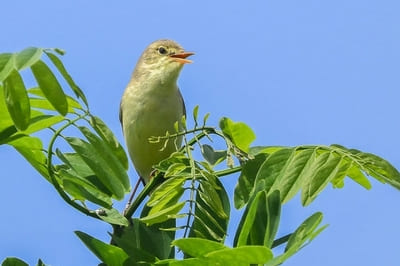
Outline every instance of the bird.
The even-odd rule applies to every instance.
[[[175,132],[174,125],[177,121],[181,121],[182,117],[186,115],[186,110],[183,98],[177,84],[178,77],[184,65],[193,62],[188,57],[194,54],[193,52],[187,52],[175,41],[166,39],[162,39],[153,42],[146,48],[140,57],[135,67],[130,80],[124,92],[121,100],[119,116],[127,149],[132,162],[140,178],[144,184],[147,184],[150,180],[154,165],[167,158],[183,143],[181,137],[174,141],[168,141],[165,147],[163,141],[156,143],[150,143],[148,138],[152,137],[165,136],[167,131],[171,133]]]

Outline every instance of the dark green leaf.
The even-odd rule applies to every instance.
[[[75,200],[87,200],[106,208],[110,209],[112,205],[112,201],[109,195],[104,193],[94,185],[84,178],[78,175],[81,173],[75,173],[74,171],[61,169],[58,172],[58,173],[62,181],[62,186],[65,191],[72,195]]]
[[[107,244],[85,233],[79,231],[75,231],[75,233],[90,250],[103,262],[108,265],[117,266],[124,266],[124,261],[128,259],[128,255],[120,248],[113,245]]]
[[[248,244],[257,244],[261,244],[261,241],[255,240],[255,243],[252,243],[250,239],[249,239],[253,226],[255,220],[261,220],[262,223],[266,224],[267,218],[265,201],[266,201],[266,191],[259,191],[255,196],[249,203],[246,208],[239,223],[236,233],[233,245],[236,246],[244,246]],[[262,238],[265,233],[265,226],[262,232],[259,233]],[[263,216],[256,216],[258,208]]]
[[[29,266],[28,264],[18,258],[14,257],[9,257],[7,258],[3,261],[1,265],[4,266]]]
[[[125,168],[120,160],[116,155],[113,150],[100,138],[95,134],[90,131],[87,127],[78,127],[84,135],[89,141],[97,152],[99,157],[101,157],[106,162],[108,167],[111,169],[113,177],[117,178],[124,188],[127,193],[130,188],[130,182]]]
[[[29,47],[18,53],[17,54],[15,58],[15,65],[18,70],[21,70],[28,67],[37,62],[41,58],[43,51],[41,48]]]
[[[8,77],[4,81],[4,87],[5,93],[4,93],[8,110],[17,128],[21,130],[25,130],[29,126],[30,118],[30,105],[29,100],[24,83],[21,77],[17,71],[14,70],[9,73]]]
[[[175,227],[175,220],[170,220],[165,223],[152,225],[153,226],[147,226],[138,219],[132,219],[132,223],[129,227],[125,227],[121,235],[119,236],[114,235],[113,240],[128,254],[135,259],[136,262],[144,261],[147,262],[152,262],[156,261],[156,258],[161,259],[166,259],[174,256],[174,249],[171,244],[171,243],[175,236],[175,232],[163,231],[162,229],[164,226],[169,227]]]
[[[214,166],[221,162],[225,159],[227,155],[227,151],[225,150],[214,150],[211,145],[203,144],[205,145],[201,145],[201,151],[203,156],[207,161],[209,163],[213,166]]]
[[[230,211],[230,204],[228,196],[226,191],[224,187],[217,178],[215,181],[219,189],[215,190],[218,195],[219,201],[218,205],[222,204],[222,216],[220,207],[216,208],[215,206],[209,204],[208,199],[206,202],[207,197],[205,195],[204,186],[200,186],[199,190],[196,196],[195,217],[190,231],[189,236],[194,237],[198,237],[210,239],[217,241],[224,241],[227,233],[227,228],[229,219]],[[217,197],[214,194],[213,198]]]
[[[253,159],[247,160],[242,166],[242,170],[239,177],[238,182],[236,185],[234,195],[234,203],[236,208],[239,209],[243,207],[249,201],[255,182],[256,177],[259,169],[266,159],[267,155],[262,153],[256,155]]]
[[[219,125],[224,135],[228,137],[237,147],[243,151],[248,152],[249,150],[250,144],[254,141],[256,137],[254,133],[249,126],[242,122],[235,122],[229,119],[230,118],[223,117],[220,121]]]
[[[36,265],[37,266],[46,266],[45,262],[44,264],[43,261],[40,259],[39,259]]]
[[[113,152],[115,156],[117,156],[119,160],[123,166],[125,170],[128,170],[129,165],[128,158],[124,150],[113,133],[112,132],[107,126],[99,117],[93,116],[91,118],[91,124],[97,133],[105,142],[110,148]]]
[[[104,152],[98,151],[92,144],[85,141],[81,139],[72,137],[66,137],[66,139],[71,146],[81,157],[89,167],[95,174],[101,182],[108,190],[112,192],[116,199],[121,200],[125,194],[125,190],[124,185],[120,180],[121,177],[117,175],[114,171],[114,169],[110,167],[109,162],[105,158]]]
[[[198,192],[200,197],[214,212],[219,217],[223,219],[227,219],[229,217],[228,216],[225,212],[224,207],[221,200],[216,188],[208,182],[201,182],[200,185],[200,189]],[[217,188],[221,190],[221,187]]]
[[[280,219],[281,207],[280,194],[278,190],[275,190],[274,192],[270,194],[267,198],[267,224],[266,230],[264,238],[264,245],[270,248],[272,247],[276,234],[278,230]]]
[[[39,86],[43,93],[56,110],[62,115],[66,115],[68,111],[68,105],[66,96],[63,91],[60,84],[55,76],[49,68],[43,61],[39,60],[34,64],[31,67],[32,72]]]

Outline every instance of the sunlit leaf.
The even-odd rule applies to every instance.
[[[12,118],[17,128],[21,130],[25,130],[29,126],[30,118],[30,105],[29,100],[23,80],[19,73],[15,69],[9,73],[8,77],[4,81],[4,93],[8,111]]]
[[[45,51],[46,54],[50,59],[67,82],[77,97],[81,98],[87,107],[88,103],[86,97],[83,92],[76,84],[72,78],[67,71],[62,62],[56,55],[48,51]],[[62,55],[65,53],[63,51],[60,53],[61,50],[57,48],[53,50]]]
[[[287,202],[301,190],[302,192],[302,203],[306,205],[310,204],[327,185],[330,181],[335,188],[343,187],[344,184],[343,179],[347,176],[366,188],[370,189],[370,184],[367,178],[367,175],[375,178],[379,181],[390,184],[400,190],[400,173],[388,162],[378,156],[352,149],[349,149],[336,145],[330,146],[312,146],[284,147],[264,147],[263,149],[268,155],[257,171],[256,179],[248,178],[239,178],[239,182],[235,190],[235,206],[239,207],[244,205],[255,191],[254,189],[261,180],[265,191],[279,190],[281,193],[281,198],[282,202]],[[244,170],[242,174],[246,172],[244,164]]]
[[[3,53],[1,54],[0,55],[0,82],[4,81],[8,76],[14,68],[15,62],[15,54],[9,53]]]
[[[242,122],[235,122],[228,118],[224,117],[220,121],[219,125],[224,135],[230,138],[233,143],[240,149],[243,151],[247,152],[249,150],[250,144],[254,141],[256,137],[254,133],[251,128],[244,123]]]
[[[56,110],[62,115],[66,115],[68,111],[68,105],[66,96],[63,91],[57,79],[50,69],[43,61],[39,60],[34,64],[31,67],[32,72],[39,86],[43,93]]]
[[[170,266],[171,265],[240,265],[263,264],[272,259],[273,255],[269,248],[262,246],[246,246],[233,248],[229,248],[219,243],[204,239],[194,238],[186,238],[184,239],[178,239],[173,242],[180,250],[194,258],[191,258],[179,261],[169,261]],[[156,264],[161,264],[164,262],[162,261]]]
[[[29,47],[18,53],[17,54],[15,58],[15,65],[18,70],[21,70],[28,67],[37,62],[41,57],[43,52],[43,48]]]
[[[150,211],[149,211],[148,215],[154,214],[172,206],[176,204],[183,194],[184,190],[183,185],[187,177],[173,177],[175,178],[170,178],[165,181],[153,191],[148,202],[147,201],[147,206],[151,207]]]
[[[36,170],[50,182],[51,182],[49,175],[48,177],[47,164],[47,159],[46,155],[43,151],[43,147],[42,143],[40,139],[36,137],[24,136],[8,143],[10,145],[14,147]]]
[[[162,210],[158,212],[141,218],[140,220],[148,225],[150,225],[158,223],[163,222],[170,219],[176,218],[178,213],[182,209],[185,204],[185,202],[180,202]]]

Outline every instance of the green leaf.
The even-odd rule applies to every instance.
[[[38,84],[43,93],[56,110],[62,115],[65,116],[68,111],[68,107],[67,98],[62,89],[60,84],[55,76],[49,68],[43,61],[39,60],[34,64],[31,67],[32,72]]]
[[[43,261],[40,259],[38,259],[38,261],[36,265],[37,266],[46,266],[45,262],[44,264]]]
[[[218,189],[212,192],[213,196],[206,196],[205,186],[200,186],[199,190],[196,196],[195,215],[194,219],[189,235],[191,237],[199,237],[223,242],[226,236],[230,212],[230,204],[228,196],[226,191],[224,187],[218,179],[215,180]],[[218,202],[217,205],[222,205],[222,211],[220,206],[216,207],[215,204],[210,204],[209,200],[212,199],[218,198]],[[213,194],[217,191],[217,195]],[[203,184],[206,181],[202,181]],[[212,184],[209,184],[208,187]]]
[[[9,53],[4,53],[0,54],[0,82],[3,82],[8,76],[12,71],[14,69],[15,59],[15,54]]]
[[[201,182],[200,185],[200,189],[198,192],[200,197],[214,212],[219,217],[223,219],[227,219],[229,217],[228,216],[225,212],[224,207],[216,188],[208,182]],[[217,189],[219,190],[222,188],[220,187]]]
[[[184,191],[183,185],[187,177],[174,177],[168,179],[165,181],[153,191],[148,202],[147,201],[147,206],[151,207],[149,214],[154,214],[164,209],[176,204],[179,199],[182,195]]]
[[[172,244],[176,246],[185,253],[193,257],[201,257],[206,255],[211,252],[223,249],[227,249],[227,247],[222,244],[218,242],[212,241],[207,239],[197,238],[191,237],[193,238],[183,238],[172,241]]]
[[[28,264],[22,260],[19,259],[14,257],[9,257],[5,259],[1,264],[1,266],[29,266],[29,264]]]
[[[185,204],[185,202],[181,202],[171,206],[160,211],[141,218],[140,221],[145,223],[148,225],[152,225],[154,224],[163,222],[167,220],[176,218],[178,213],[182,209]]]
[[[173,246],[174,244],[186,254],[195,258],[186,259],[181,261],[171,261],[173,265],[239,265],[262,264],[272,259],[273,255],[270,249],[263,246],[246,246],[234,248],[229,248],[219,243],[205,239],[193,238],[186,238],[182,239],[178,239],[172,242]],[[156,264],[162,264],[162,261]]]
[[[63,121],[65,117],[58,115],[41,115],[37,113],[40,113],[34,110],[33,111],[33,112],[29,127],[25,130],[22,132],[29,135],[31,134],[50,127]]]
[[[193,110],[193,121],[194,119],[196,126],[198,122],[197,122],[199,107],[199,105],[196,105]]]
[[[47,158],[43,150],[43,146],[41,140],[36,137],[24,136],[19,138],[12,141],[8,142],[8,144],[14,147],[35,169],[51,183],[51,180],[48,174],[47,165]]]
[[[316,230],[318,226],[321,222],[323,217],[322,213],[318,212],[316,212],[311,216],[306,219],[296,230],[291,236],[289,239],[287,244],[285,248],[285,252],[292,248],[294,248],[298,249],[308,240],[312,233]]]
[[[188,166],[185,164],[181,162],[177,162],[179,163],[174,163],[170,165],[166,171],[165,170],[164,178],[167,178],[177,176],[181,174],[184,171],[188,169]]]
[[[128,170],[129,164],[127,155],[115,136],[105,123],[98,117],[94,116],[91,116],[91,118],[90,122],[93,127],[98,135],[99,135],[110,148],[113,152],[116,157],[118,157],[118,158],[125,170]]]
[[[307,205],[312,202],[315,198],[326,186],[336,175],[339,168],[340,168],[341,158],[330,153],[324,153],[319,156],[315,159],[313,166],[314,170],[308,177],[305,181],[302,192],[302,201],[303,205]]]
[[[71,88],[74,92],[76,96],[82,99],[86,106],[88,106],[88,103],[86,97],[83,92],[76,84],[72,78],[67,71],[61,60],[54,54],[48,51],[45,51],[46,54],[52,62],[56,67]],[[61,50],[57,48],[53,50],[62,55],[64,54],[64,52],[60,53]]]
[[[259,191],[247,206],[247,207],[243,214],[238,226],[235,237],[233,245],[235,246],[244,246],[248,244],[261,244],[259,243],[252,243],[249,239],[254,222],[256,218],[265,222],[266,224],[267,214],[262,212],[262,216],[258,216],[256,217],[258,208],[261,211],[266,210],[265,205],[266,195],[265,191]],[[266,229],[263,229],[263,232],[260,232],[261,235],[264,235]],[[260,242],[262,241],[257,241]]]
[[[121,177],[115,171],[106,158],[109,156],[105,154],[106,152],[99,151],[94,145],[83,140],[78,138],[70,137],[66,137],[67,141],[75,151],[83,160],[95,174],[104,186],[110,191],[111,191],[116,199],[121,200],[125,194],[125,190],[124,185],[120,180]]]
[[[113,208],[111,209],[102,209],[97,213],[98,217],[110,224],[126,226],[129,226],[129,221],[115,209]]]
[[[105,162],[107,162],[108,167],[112,170],[114,177],[117,177],[124,187],[126,193],[130,190],[130,182],[126,170],[122,164],[119,158],[114,152],[107,143],[106,143],[100,138],[95,134],[90,131],[87,127],[79,127],[80,130],[89,141],[96,150],[98,152],[98,156],[103,158]]]
[[[138,219],[132,219],[131,226],[125,227],[121,235],[113,235],[113,241],[134,259],[135,263],[142,262],[152,263],[159,259],[164,259],[171,258],[175,255],[174,248],[172,247],[171,243],[175,236],[175,232],[164,231],[159,228],[164,226],[171,227],[175,226],[175,220],[170,220],[165,223],[152,225],[153,226],[147,226]]]
[[[2,263],[1,266],[29,266],[28,264],[18,258],[14,257],[10,257],[6,258]]]
[[[373,177],[382,182],[388,183],[400,190],[400,173],[388,162],[378,156],[352,149],[348,149],[337,145],[327,146],[314,146],[308,145],[291,148],[289,147],[265,147],[260,151],[265,152],[269,155],[259,168],[254,183],[252,178],[239,178],[239,182],[235,190],[235,206],[240,207],[244,205],[249,197],[256,192],[254,188],[258,186],[262,183],[264,187],[260,190],[270,191],[279,190],[281,193],[281,202],[287,202],[302,189],[302,201],[303,205],[307,205],[311,203],[326,186],[330,181],[334,187],[339,188],[344,186],[344,178],[348,176],[368,190],[371,186],[365,175]],[[257,165],[254,169],[253,173],[256,171]]]
[[[17,54],[15,58],[15,65],[18,70],[21,70],[25,68],[29,67],[38,61],[39,61],[42,55],[44,49],[32,47],[29,47],[18,53]]]
[[[219,266],[220,265],[242,265],[259,264],[263,264],[267,262],[273,258],[273,254],[271,250],[266,247],[262,246],[242,246],[240,247],[219,250],[208,253],[205,257],[213,259],[220,262]]]
[[[286,260],[308,244],[320,233],[327,227],[327,225],[318,227],[322,220],[322,213],[318,212],[312,215],[303,222],[289,238],[287,245],[286,245],[284,253],[280,255],[275,257],[266,264],[264,265],[270,266],[274,266],[282,264]]]
[[[206,160],[209,163],[213,166],[217,165],[225,159],[227,155],[227,151],[225,150],[214,150],[211,145],[203,144],[205,145],[201,145],[201,151],[203,156]]]
[[[256,177],[260,167],[263,164],[267,157],[267,155],[263,153],[258,154],[252,159],[245,161],[242,166],[242,170],[239,177],[238,182],[236,185],[234,193],[234,203],[236,208],[239,209],[243,207],[249,201],[255,182]]]
[[[228,137],[237,147],[243,151],[248,152],[249,150],[250,144],[254,141],[256,137],[254,133],[249,126],[242,122],[235,122],[229,119],[230,118],[223,117],[220,121],[219,125],[224,135]]]
[[[272,248],[277,231],[278,231],[280,219],[281,209],[280,194],[278,190],[275,190],[274,192],[270,194],[267,198],[267,215],[268,213],[267,221],[266,230],[264,238],[264,245],[270,248]]]
[[[87,200],[106,208],[110,209],[112,205],[112,201],[109,195],[108,195],[103,192],[98,188],[83,177],[78,175],[82,173],[76,173],[70,169],[69,170],[61,169],[58,172],[58,173],[62,181],[62,186],[64,190],[73,196],[75,200]]]
[[[21,130],[25,130],[29,125],[31,113],[30,112],[30,105],[29,100],[24,83],[21,77],[17,71],[15,69],[9,73],[8,77],[4,80],[4,93],[8,110],[17,128]]]
[[[281,207],[280,200],[280,193],[276,190],[268,196],[265,191],[259,191],[254,198],[248,205],[242,217],[237,229],[234,241],[234,246],[257,245],[263,245],[269,248],[271,248],[273,244],[275,236],[277,232],[279,224]]]
[[[75,231],[75,233],[82,241],[92,252],[94,254],[103,262],[108,265],[119,266],[123,266],[125,261],[128,259],[128,255],[120,248],[113,245],[109,245],[83,232]]]

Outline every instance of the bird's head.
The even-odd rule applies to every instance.
[[[186,58],[194,54],[193,52],[186,52],[179,44],[174,41],[170,40],[159,40],[150,44],[145,50],[139,60],[136,66],[135,70],[136,74],[148,76],[145,78],[156,78],[165,81],[171,80],[175,82],[184,64],[193,62]]]

